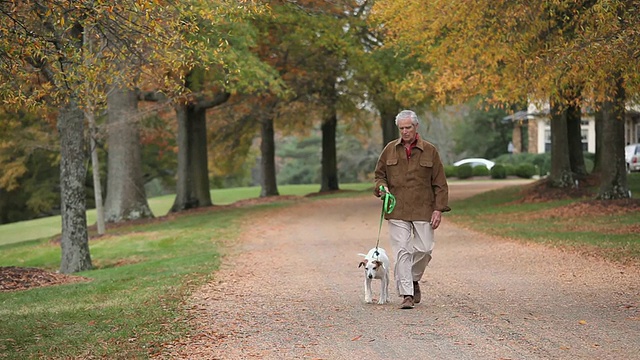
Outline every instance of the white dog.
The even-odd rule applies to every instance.
[[[373,248],[366,254],[357,254],[366,257],[360,263],[358,267],[364,266],[365,274],[364,288],[365,292],[365,303],[372,303],[372,286],[371,288],[372,279],[381,279],[381,293],[377,304],[383,304],[389,301],[388,289],[389,279],[389,274],[390,262],[385,250],[379,247],[377,248]]]

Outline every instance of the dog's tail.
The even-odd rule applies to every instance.
[[[366,257],[367,255],[362,253],[358,253],[359,256]]]

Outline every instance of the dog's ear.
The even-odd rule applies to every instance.
[[[382,262],[378,260],[374,260],[373,263],[377,266],[383,267],[383,263]]]
[[[367,262],[366,258],[365,260],[361,261],[359,264],[358,268],[364,266],[366,266]]]

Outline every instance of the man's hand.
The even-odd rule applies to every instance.
[[[442,218],[442,214],[440,211],[434,210],[431,217],[431,225],[434,230],[438,228],[441,223]]]
[[[379,187],[375,189],[375,194],[377,197],[381,197],[384,193],[389,193],[389,190],[387,186],[383,186],[383,190],[381,191]]]

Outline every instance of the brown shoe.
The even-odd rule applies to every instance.
[[[421,293],[419,283],[416,281],[414,281],[413,283],[414,293],[414,297],[413,295],[414,301],[415,304],[420,303],[421,299]]]
[[[407,295],[405,295],[402,303],[400,309],[411,309],[414,307],[414,303],[413,296]]]

